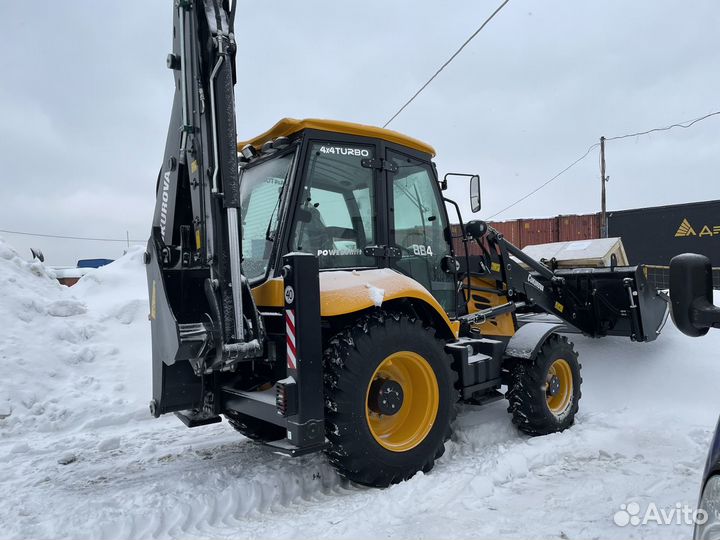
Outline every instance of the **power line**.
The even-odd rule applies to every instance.
[[[543,188],[554,181],[589,155],[591,151],[599,145],[599,143],[595,143],[588,148],[586,152],[554,176],[536,188],[532,191],[488,218],[491,219],[511,208],[530,197]]]
[[[701,121],[720,114],[719,110],[700,117],[690,120],[669,125],[664,127],[654,128],[644,131],[605,138],[606,141],[618,140],[646,135],[656,132],[668,131],[674,128],[681,128],[686,129]],[[600,145],[596,143],[589,147],[586,152],[561,171],[526,195],[489,217],[488,221],[530,197],[555,180],[589,155],[592,150]]]
[[[133,243],[145,243],[147,240],[89,237],[47,234],[0,229],[0,233],[28,236],[75,240]],[[686,129],[701,121],[714,116],[720,115],[720,111],[716,111],[694,119],[644,131],[605,138],[606,141],[618,140],[645,135],[656,132],[668,131],[674,128],[681,128]],[[524,196],[489,217],[491,219],[504,212],[530,197],[557,179],[562,175],[587,157],[594,148],[598,147],[600,143],[594,143],[583,154],[555,175]],[[433,77],[434,78],[462,49],[500,10],[510,0],[505,0],[485,22],[441,68]],[[388,123],[401,112],[402,108],[388,122]],[[413,100],[414,96],[403,108]],[[433,79],[431,78],[425,86]],[[424,86],[416,95],[422,90]]]
[[[383,128],[387,127],[421,92],[443,71],[445,67],[451,63],[454,59],[470,42],[501,10],[510,0],[504,0],[499,6],[465,42],[460,47],[421,87],[383,126]]]
[[[0,229],[0,233],[14,234],[18,235],[61,239],[78,240],[94,241],[115,242],[127,243],[129,241],[133,243],[145,243],[147,240],[142,240],[106,238],[91,237],[69,236],[37,233],[33,233],[22,231],[17,231]]]
[[[720,111],[716,111],[695,119],[675,124],[660,128],[654,128],[646,131],[611,137],[606,137],[606,141],[616,140],[639,136],[646,135],[655,132],[666,131],[677,127],[686,129],[699,122],[715,115],[720,115]]]

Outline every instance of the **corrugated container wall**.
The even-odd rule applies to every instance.
[[[595,214],[579,215],[564,215],[558,216],[559,233],[558,237],[558,241],[569,241],[578,240],[595,239],[600,237],[600,215],[596,213]]]
[[[550,243],[558,241],[558,218],[546,218],[544,219],[522,219],[518,220],[520,232],[520,248],[531,245]]]
[[[490,225],[504,235],[504,237],[514,245],[519,245],[521,241],[521,230],[519,220],[512,220],[514,221],[496,222],[489,222]]]
[[[488,222],[491,226],[503,234],[506,239],[519,248],[523,248],[528,245],[533,245],[553,242],[594,239],[599,238],[599,214],[590,214],[586,215],[564,215],[551,218],[535,219],[521,219],[499,222]],[[470,255],[481,255],[480,247],[472,241],[468,246]],[[462,253],[462,242],[458,239],[454,239],[454,248],[457,255]],[[460,236],[460,231],[458,225],[452,225],[453,236]]]

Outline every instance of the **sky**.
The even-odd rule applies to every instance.
[[[389,127],[433,144],[439,172],[467,172],[481,175],[483,207],[477,217],[486,219],[540,185],[584,153],[601,136],[611,137],[689,120],[720,109],[720,5],[717,1],[615,0],[596,2],[572,0],[512,0],[496,17]],[[0,1],[0,161],[0,229],[45,234],[100,237],[144,242],[149,232],[157,173],[161,163],[174,88],[164,60],[172,45],[172,2],[159,0],[22,2]],[[236,23],[239,81],[236,89],[238,137],[243,140],[264,131],[282,117],[331,118],[382,126],[488,16],[501,0],[461,0],[444,3],[415,0],[240,2]],[[720,198],[720,115],[693,126],[607,144],[608,209],[614,210]],[[493,219],[537,217],[600,211],[600,175],[596,148],[579,164],[539,192]],[[51,239],[0,233],[27,258],[30,246],[42,249],[49,264],[72,265],[78,258],[119,257],[126,243]],[[466,221],[470,216],[467,181],[452,181],[448,195],[460,201]]]

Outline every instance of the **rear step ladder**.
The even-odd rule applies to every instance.
[[[284,312],[286,327],[286,359],[287,377],[275,383],[271,389],[260,391],[245,391],[226,387],[222,389],[222,408],[256,418],[286,428],[286,439],[264,443],[276,451],[291,456],[297,456],[323,449],[327,443],[325,438],[323,376],[320,316],[319,272],[317,259],[309,253],[291,253],[283,257],[284,297],[285,301]]]

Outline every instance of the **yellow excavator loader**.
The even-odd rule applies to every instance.
[[[235,79],[234,7],[221,0],[178,0],[174,8],[174,48],[168,59],[176,89],[163,166],[158,177],[156,209],[146,255],[152,329],[153,416],[174,412],[189,428],[214,423],[225,417],[238,432],[289,456],[323,450],[339,473],[353,481],[372,486],[386,486],[432,468],[450,435],[457,402],[483,403],[507,397],[513,422],[526,434],[541,435],[569,428],[577,412],[581,381],[577,352],[564,334],[575,331],[594,337],[619,334],[640,342],[655,340],[667,315],[666,301],[647,283],[641,267],[557,270],[531,259],[481,220],[463,224],[458,204],[442,195],[450,179],[469,177],[472,211],[480,209],[480,179],[474,175],[437,175],[432,146],[394,131],[339,121],[285,119],[252,140],[236,143],[234,89]],[[462,232],[454,239],[446,207],[453,209]],[[479,242],[483,256],[469,257],[467,242]]]

